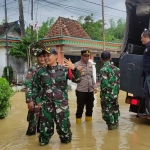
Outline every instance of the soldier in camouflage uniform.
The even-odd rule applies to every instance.
[[[112,64],[110,64],[111,55],[109,52],[105,51],[101,53],[101,60],[103,63],[104,64],[100,71],[100,78],[101,82],[100,87],[101,91],[100,92],[101,103],[102,111],[102,117],[106,122],[106,123],[108,126],[108,130],[112,130],[117,128],[118,126],[118,118],[120,114],[119,113],[118,97],[120,84],[120,72],[119,68],[116,67]]]
[[[41,109],[40,120],[40,130],[39,141],[41,146],[45,145],[49,143],[49,140],[54,133],[54,121],[56,124],[56,129],[60,139],[62,143],[66,143],[71,142],[72,137],[72,133],[70,129],[70,125],[69,116],[70,115],[68,101],[68,90],[67,79],[70,78],[68,79],[78,80],[80,76],[78,69],[76,69],[70,60],[64,59],[65,66],[63,66],[57,63],[58,55],[57,51],[54,49],[47,49],[46,52],[45,57],[45,61],[47,65],[47,67],[43,69],[40,69],[37,74],[37,78],[35,79],[36,87],[34,92],[37,94],[42,86],[43,90],[41,98],[37,97],[36,102]],[[72,69],[72,72],[71,72],[67,70]]]
[[[27,73],[25,84],[26,88],[26,102],[28,106],[28,111],[27,120],[29,123],[28,128],[26,134],[27,135],[35,135],[36,133],[36,129],[38,133],[39,131],[39,109],[35,104],[35,97],[33,95],[33,91],[34,83],[33,81],[35,77],[37,72],[40,68],[44,67],[45,63],[44,55],[45,51],[43,50],[38,50],[36,54],[37,64],[36,64],[29,69]]]

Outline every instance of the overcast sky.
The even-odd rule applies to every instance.
[[[94,14],[94,19],[102,19],[101,6],[97,4],[101,4],[101,0],[86,0],[90,2],[87,2],[83,0],[34,0],[34,23],[37,19],[39,25],[41,25],[42,21],[46,21],[48,17],[55,17],[56,20],[59,16],[77,20],[76,19],[80,16],[86,16],[92,13]],[[112,18],[116,21],[120,18],[124,19],[124,21],[126,17],[125,8],[125,0],[104,0],[104,4],[106,7],[104,8],[105,14],[105,20],[107,21]],[[19,16],[18,7],[18,0],[6,0],[7,2],[7,14],[10,22],[18,20]],[[29,25],[31,18],[31,0],[23,0],[24,17],[26,26]],[[0,0],[0,22],[5,18],[4,5],[4,0]],[[115,9],[119,9],[121,11],[113,10]],[[92,2],[96,4],[88,3]],[[107,7],[112,7],[110,8]]]

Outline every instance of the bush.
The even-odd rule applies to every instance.
[[[13,94],[14,92],[12,88],[10,86],[8,82],[5,78],[0,78],[0,118],[3,118],[7,116],[9,111],[9,110],[10,105],[11,107],[10,98]]]
[[[10,67],[4,67],[2,78],[3,76],[6,80],[7,79],[8,82],[10,83],[12,83],[13,77],[13,70],[11,66],[8,66]],[[9,72],[9,82],[8,79],[7,72],[7,68],[8,68]]]

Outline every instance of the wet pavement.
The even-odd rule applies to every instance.
[[[71,128],[73,135],[72,142],[68,144],[64,144],[60,143],[59,137],[55,129],[55,133],[52,137],[49,144],[45,146],[39,146],[38,139],[38,134],[33,136],[27,136],[25,135],[27,127],[26,114],[27,116],[27,107],[25,103],[25,96],[24,92],[18,92],[11,98],[12,106],[9,113],[8,117],[4,119],[0,119],[0,150],[145,150],[149,149],[150,145],[150,120],[136,118],[134,113],[129,112],[129,105],[124,103],[125,97],[125,93],[120,91],[119,99],[120,109],[121,115],[119,121],[119,126],[117,130],[107,130],[107,126],[101,117],[101,109],[99,99],[99,93],[95,95],[95,103],[92,122],[85,122],[85,117],[83,114],[82,124],[76,124],[75,120],[76,104],[76,99],[74,91],[69,91],[69,98],[70,98],[69,102],[71,115],[70,114]]]

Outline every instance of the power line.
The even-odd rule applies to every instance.
[[[127,11],[120,10],[112,7],[106,6],[104,6],[104,7],[118,11],[122,12],[126,12]],[[86,0],[82,0],[82,1],[86,1],[85,2],[93,4],[102,6],[102,5],[97,3]]]
[[[68,9],[71,13],[74,9],[74,11],[81,11],[79,12],[83,11],[81,12],[87,13],[87,12],[91,14],[91,13],[96,14],[102,14],[99,12],[92,11],[94,12],[92,12],[86,9],[78,8],[79,7],[74,7],[69,5],[65,5],[60,3],[51,2],[46,0],[42,0],[43,3],[43,1],[56,6],[61,8],[62,9],[66,9],[64,10]],[[111,16],[113,15],[108,14],[104,14],[107,15]],[[80,13],[75,13],[78,14]],[[81,13],[79,14],[82,15]],[[115,15],[114,17],[116,17]],[[120,16],[119,18],[121,18]],[[88,14],[86,14],[86,15],[87,15]]]
[[[69,5],[65,5],[60,3],[55,3],[43,0],[41,1],[41,0],[38,1],[44,2],[43,1],[50,4],[48,5],[47,4],[42,6],[42,7],[38,7],[38,8],[39,9],[43,7],[44,7],[49,6],[49,7],[53,8],[58,9],[57,7],[61,8],[63,11],[67,11],[73,13],[71,14],[76,14],[78,16],[84,16],[84,17],[88,15],[87,13],[91,14],[91,13],[95,14],[93,15],[98,17],[99,18],[95,18],[95,17],[92,19],[96,19],[100,18],[97,16],[101,16],[101,12],[87,9],[83,9],[78,7],[74,7]],[[111,19],[113,18],[114,20],[118,19],[117,20],[120,18],[123,18],[121,17],[108,14],[105,14],[105,18]],[[29,16],[30,12],[29,14],[29,10],[30,0],[28,2],[28,10],[26,11],[24,11],[24,13],[28,13],[28,16]],[[8,15],[11,16],[18,15],[18,13],[14,13],[16,14]],[[56,16],[57,15],[51,12],[53,14]],[[125,21],[125,17],[124,19],[121,20]],[[36,10],[37,8],[35,9],[33,10]],[[51,6],[53,5],[54,7]],[[59,16],[58,14],[57,16]],[[112,17],[110,17],[111,15]],[[30,17],[28,17],[26,17],[28,18]],[[48,12],[48,9],[47,10]]]

